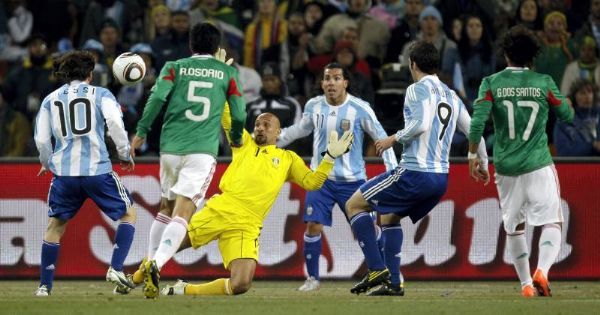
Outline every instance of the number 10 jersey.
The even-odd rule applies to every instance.
[[[558,118],[563,121],[571,121],[574,113],[558,90],[556,84],[549,75],[537,73],[526,68],[508,67],[506,69],[483,79],[479,91],[479,97],[474,103],[474,111],[470,131],[470,141],[474,142],[481,137],[487,120],[491,112],[494,125],[495,140],[494,145],[494,164],[499,175],[515,176],[531,172],[553,163],[548,146],[548,138],[546,132],[546,125],[550,108],[554,110]]]

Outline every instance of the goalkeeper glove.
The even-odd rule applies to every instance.
[[[334,129],[330,134],[326,152],[324,154],[325,159],[331,162],[336,158],[340,156],[349,151],[353,142],[353,133],[350,131],[345,131],[343,135],[338,139],[338,133]]]
[[[216,52],[214,57],[219,61],[220,61],[230,66],[234,62],[233,58],[230,58],[226,60],[226,52],[224,49],[220,48],[218,48],[217,52]]]

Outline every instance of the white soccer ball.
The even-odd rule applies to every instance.
[[[146,70],[146,66],[141,56],[137,54],[130,52],[125,52],[117,57],[114,61],[112,67],[114,77],[123,85],[131,85],[135,84],[139,82],[144,78]]]

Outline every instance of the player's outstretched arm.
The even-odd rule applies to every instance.
[[[317,190],[323,185],[334,165],[334,160],[350,150],[353,140],[353,133],[350,131],[346,131],[338,140],[338,135],[336,131],[332,131],[330,135],[330,140],[323,159],[315,171],[311,171],[305,164],[303,160],[296,154],[291,152],[293,160],[289,174],[288,179],[296,183],[303,188],[307,190]]]
[[[221,119],[221,124],[226,136],[228,143],[232,144],[231,136],[230,132],[232,127],[232,121],[230,107],[228,103],[226,102],[224,106],[224,110]],[[253,140],[252,139],[251,135],[244,129],[243,131],[242,140],[242,145],[248,143]],[[240,146],[233,146],[234,148],[238,147],[242,147]]]
[[[310,103],[306,105],[306,108],[299,122],[295,123],[291,126],[282,129],[282,131],[277,141],[277,147],[284,147],[288,145],[297,139],[305,137],[311,134],[314,128],[312,111],[311,112],[312,106]]]

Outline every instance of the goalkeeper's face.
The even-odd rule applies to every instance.
[[[280,126],[280,122],[278,118],[274,115],[270,113],[263,113],[257,117],[255,122],[254,133],[254,140],[258,146],[270,145],[274,145],[281,131]]]

